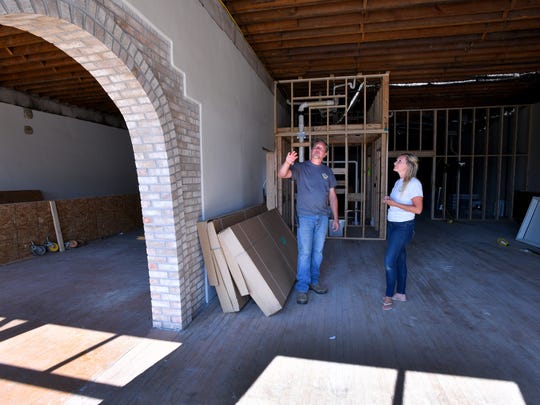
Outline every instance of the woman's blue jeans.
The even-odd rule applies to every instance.
[[[415,228],[414,220],[402,222],[388,222],[388,242],[384,262],[386,274],[386,296],[393,297],[394,293],[405,294],[407,274],[406,253],[406,248],[408,244],[414,236]]]
[[[320,270],[320,266],[322,262],[324,245],[328,228],[328,216],[316,215],[314,216],[298,216],[299,225],[297,231],[298,249],[297,280],[295,286],[296,291],[301,292],[307,292],[310,284],[316,284],[319,282]]]

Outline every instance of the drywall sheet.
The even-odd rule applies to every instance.
[[[235,283],[242,295],[250,295],[266,316],[270,316],[281,309],[286,301],[296,278],[297,249],[296,238],[286,224],[277,210],[274,209],[239,223],[223,230],[218,236]]]
[[[531,201],[525,217],[520,227],[520,229],[516,237],[516,240],[529,244],[533,246],[540,247],[540,197],[533,197]]]

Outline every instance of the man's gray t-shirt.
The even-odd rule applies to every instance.
[[[331,169],[324,164],[316,165],[306,160],[305,162],[295,163],[290,169],[292,173],[292,179],[297,183],[297,200],[296,207],[298,215],[322,215],[329,216],[328,202],[329,200],[329,190],[336,187],[337,183],[336,179]]]

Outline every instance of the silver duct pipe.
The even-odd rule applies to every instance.
[[[304,117],[303,113],[306,107],[314,108],[319,107],[323,107],[335,105],[333,100],[325,100],[323,101],[303,102],[298,109],[299,114],[298,119],[298,126],[299,132],[298,130],[297,137],[300,142],[304,142],[306,137],[304,129]],[[300,147],[298,155],[298,161],[303,163],[305,156],[304,147]]]

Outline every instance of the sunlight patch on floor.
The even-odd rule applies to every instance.
[[[429,373],[425,372],[401,371],[393,369],[355,365],[277,356],[268,366],[238,402],[242,405],[254,405],[288,403],[323,403],[356,404],[362,403],[392,405],[397,400],[404,405],[433,404],[491,405],[526,404],[517,384],[511,381],[505,381]]]
[[[337,404],[392,404],[392,398],[397,377],[397,370],[371,367],[278,356],[277,355],[237,404],[254,404],[302,403]]]
[[[1,325],[0,326],[0,332],[7,330],[9,330],[9,329],[23,324],[27,322],[28,321],[17,319],[12,320],[5,323],[7,324]],[[0,317],[0,322],[2,322],[7,319],[5,318]]]
[[[100,398],[90,398],[84,394],[84,385],[91,384],[105,391],[124,386],[178,348],[181,343],[123,335],[116,335],[112,333],[51,324],[47,324],[27,331],[23,331],[16,335],[0,342],[0,366],[6,370],[6,379],[0,379],[0,403],[19,403],[23,398],[25,403],[55,403],[59,401],[66,401],[89,404],[99,402]],[[13,321],[11,328],[22,323]],[[5,331],[9,324],[6,323],[3,327]],[[78,390],[78,393],[67,392]]]
[[[435,403],[478,404],[525,405],[524,399],[517,384],[511,381],[507,381],[477,378],[464,376],[446,375],[421,372],[407,371],[405,378],[405,386],[403,398],[403,404],[408,405],[419,404],[419,398],[423,403],[430,404]]]

